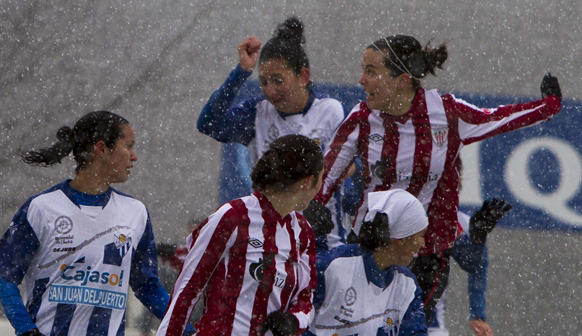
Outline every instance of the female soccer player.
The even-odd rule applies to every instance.
[[[428,225],[428,220],[423,207],[417,199],[406,191],[398,190],[374,192],[368,195],[369,210],[360,231],[359,245],[343,245],[331,250],[318,253],[316,263],[318,282],[314,297],[315,318],[307,335],[427,335],[426,321],[422,305],[422,292],[415,277],[407,267],[413,257],[424,244],[423,236]]]
[[[237,142],[249,147],[252,168],[258,159],[268,148],[270,143],[279,137],[290,134],[301,134],[316,141],[325,153],[328,148],[331,137],[344,118],[343,106],[335,99],[325,98],[312,90],[308,57],[303,47],[305,40],[303,33],[303,23],[293,16],[278,26],[274,36],[261,48],[261,42],[255,37],[248,37],[238,47],[239,63],[219,89],[214,92],[202,110],[197,123],[198,130],[221,142]],[[247,100],[235,106],[233,102],[241,86],[251,74],[258,62],[258,74],[262,95]],[[331,200],[328,207],[335,215],[332,219],[335,225],[331,234],[327,238],[327,244],[331,247],[344,240],[346,233],[341,223],[341,214],[338,193]],[[324,229],[314,228],[317,236],[326,234],[331,225],[327,225]]]
[[[50,147],[22,154],[24,162],[34,165],[49,166],[59,163],[72,152],[77,165],[75,177],[32,197],[18,210],[9,228],[0,241],[0,298],[7,316],[18,335],[112,335],[123,335],[128,286],[132,288],[138,299],[157,317],[162,318],[170,297],[160,284],[157,273],[157,257],[152,227],[147,209],[141,202],[112,188],[110,184],[126,182],[137,159],[134,149],[135,135],[133,128],[124,117],[105,111],[97,111],[85,115],[71,128],[65,125],[57,133],[58,141]],[[24,303],[17,287],[24,280]]]
[[[196,325],[197,335],[259,335],[270,329],[274,335],[296,335],[307,329],[313,317],[312,292],[316,284],[315,257],[315,238],[312,230],[303,216],[296,211],[304,210],[321,186],[323,155],[318,145],[303,135],[286,135],[272,142],[253,170],[251,177],[255,191],[252,195],[226,203],[194,230],[187,240],[189,251],[180,274],[175,284],[170,304],[158,331],[157,336],[180,336],[192,310],[203,292],[205,296],[204,313]]]
[[[336,132],[325,158],[324,185],[315,199],[325,204],[344,177],[355,157],[359,155],[362,159],[365,191],[362,195],[360,207],[353,224],[354,231],[358,234],[367,205],[367,192],[394,189],[404,189],[419,199],[425,208],[429,218],[429,226],[425,237],[426,245],[411,266],[424,292],[426,312],[428,316],[444,289],[449,267],[447,250],[451,248],[457,235],[457,218],[459,173],[455,163],[463,146],[486,138],[547,120],[560,111],[561,103],[561,92],[556,78],[548,74],[543,79],[541,87],[542,99],[534,102],[502,106],[491,109],[480,109],[448,94],[442,95],[435,90],[426,90],[421,87],[420,79],[440,68],[447,58],[447,47],[443,45],[437,48],[424,47],[412,36],[396,35],[375,41],[364,51],[362,63],[363,72],[359,81],[366,93],[366,101],[357,105]]]

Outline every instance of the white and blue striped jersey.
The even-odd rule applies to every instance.
[[[330,250],[318,253],[316,263],[318,282],[314,297],[314,304],[316,314],[309,331],[304,335],[391,335],[427,335],[426,320],[423,309],[422,292],[414,276],[407,267],[394,265],[385,270],[380,270],[375,263],[371,252],[356,245],[343,245]]]
[[[141,202],[112,188],[100,195],[88,195],[75,190],[65,181],[42,193],[29,199],[16,214],[9,228],[0,241],[0,278],[2,303],[18,335],[36,326],[43,335],[124,335],[124,317],[127,300],[128,286],[132,287],[138,298],[158,317],[162,318],[169,297],[159,282],[157,274],[157,258],[152,228],[147,209]],[[19,305],[20,295],[16,286],[24,280],[23,295]]]

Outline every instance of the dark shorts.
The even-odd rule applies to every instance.
[[[447,286],[450,267],[449,258],[450,260],[450,249],[441,253],[414,258],[409,267],[414,274],[416,275],[419,285],[423,291],[423,295],[424,307],[427,320],[427,324],[431,316],[438,301],[441,297]]]

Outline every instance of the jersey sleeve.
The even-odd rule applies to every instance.
[[[479,319],[486,320],[485,307],[486,309],[486,292],[488,272],[488,256],[486,244],[473,244],[468,234],[462,234],[455,242],[455,250],[453,257],[462,269],[468,273],[468,288],[470,311],[470,319]]]
[[[560,111],[561,107],[560,99],[556,96],[549,96],[541,100],[525,103],[505,105],[490,109],[480,108],[466,102],[451,95],[443,95],[443,102],[446,109],[455,113],[459,117],[458,128],[459,135],[462,141],[465,145],[497,135],[521,128],[532,126],[550,119]]]
[[[358,141],[360,129],[359,114],[360,107],[358,104],[343,123],[339,127],[333,135],[329,149],[325,155],[324,160],[324,167],[323,184],[321,189],[315,198],[325,205],[333,195],[334,192],[343,181],[358,153]]]
[[[244,70],[238,64],[226,80],[219,89],[214,92],[203,108],[197,121],[197,127],[199,131],[221,142],[238,142],[246,145],[255,137],[256,99],[247,100],[236,106],[232,107],[234,100],[242,85],[252,73]]]
[[[235,242],[237,234],[236,230],[239,219],[235,210],[227,203],[197,227],[187,240],[189,251],[184,262],[184,266],[175,283],[169,306],[157,332],[157,336],[182,336],[193,308],[197,303],[203,291],[219,263],[223,259]]]
[[[428,335],[426,323],[426,316],[424,312],[423,299],[422,290],[418,284],[415,278],[416,288],[413,301],[410,303],[401,323],[401,327],[398,335]]]
[[[0,240],[0,299],[6,315],[18,335],[37,327],[28,314],[17,286],[21,282],[29,268],[33,257],[40,246],[40,242],[27,217],[30,203],[29,199],[18,211],[8,229]],[[18,254],[13,252],[18,250]]]
[[[169,295],[160,282],[158,275],[157,252],[150,218],[148,214],[144,231],[133,255],[131,266],[130,281],[129,283],[135,295],[145,307],[153,313],[159,319],[163,318],[169,299]]]
[[[302,230],[300,234],[301,248],[299,259],[298,261],[300,274],[306,275],[307,280],[303,286],[301,283],[297,293],[293,298],[289,307],[288,312],[293,314],[297,318],[300,331],[306,332],[314,317],[313,303],[313,292],[317,284],[316,259],[316,243],[314,234],[306,220],[304,218],[300,218]]]

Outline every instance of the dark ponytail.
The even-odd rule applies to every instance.
[[[361,226],[358,237],[358,242],[361,246],[366,248],[371,251],[374,251],[380,247],[385,247],[389,245],[391,240],[390,235],[389,220],[387,214],[383,213],[377,213],[372,221],[365,221]]]
[[[104,141],[107,148],[113,148],[118,139],[122,137],[122,126],[130,124],[126,119],[116,114],[106,111],[96,111],[87,114],[76,122],[75,127],[64,126],[59,129],[56,134],[58,141],[50,147],[43,148],[23,153],[21,155],[22,160],[27,164],[41,166],[51,166],[59,163],[72,152],[77,163],[76,172],[77,173],[84,168],[94,145],[99,141]]]
[[[268,150],[263,154],[257,163],[251,174],[252,188],[256,190],[268,190],[272,192],[284,191],[289,186],[303,178],[310,176],[318,177],[323,167],[323,155],[319,146],[312,140],[302,135],[294,135],[282,136],[271,143]]]
[[[272,59],[281,59],[285,60],[289,68],[293,70],[295,74],[300,75],[303,68],[309,68],[309,62],[303,46],[305,42],[305,38],[303,34],[304,26],[302,22],[296,17],[290,17],[284,22],[278,25],[273,37],[265,44],[260,53],[259,64]]]
[[[378,50],[385,54],[385,66],[393,72],[393,76],[396,77],[404,73],[410,73],[414,89],[420,88],[420,79],[425,77],[428,73],[436,76],[435,70],[437,67],[441,69],[448,56],[447,48],[444,43],[436,48],[432,48],[429,41],[425,47],[423,48],[419,41],[412,36],[402,35],[394,35],[376,41],[367,48],[369,49]]]

